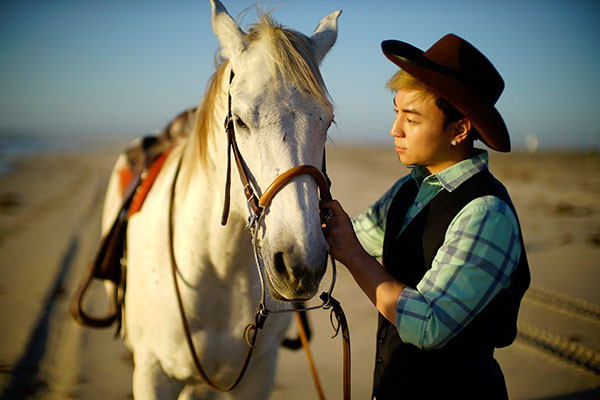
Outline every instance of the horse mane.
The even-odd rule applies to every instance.
[[[291,82],[296,86],[305,90],[332,114],[333,108],[323,80],[318,67],[318,62],[314,56],[315,44],[311,39],[300,33],[277,23],[267,13],[261,15],[259,22],[253,25],[246,36],[249,45],[263,40],[269,44],[269,49],[271,73],[278,79],[273,80],[275,84],[285,81]]]
[[[296,31],[287,28],[271,19],[270,12],[264,13],[259,11],[259,22],[252,24],[248,33],[244,37],[246,49],[257,42],[266,42],[269,47],[269,57],[271,73],[276,79],[272,80],[274,85],[280,85],[283,81],[290,82],[304,90],[315,99],[333,116],[333,106],[318,67],[318,62],[314,55],[315,44],[311,39]],[[193,137],[196,142],[196,156],[201,164],[205,166],[208,161],[209,134],[217,120],[214,111],[216,102],[224,101],[224,95],[221,91],[225,71],[229,64],[229,60],[217,60],[215,73],[211,76],[205,93],[196,113],[196,123]]]
[[[216,117],[214,110],[215,104],[218,100],[218,96],[221,91],[223,77],[228,65],[228,61],[224,61],[217,64],[217,68],[211,77],[207,86],[207,89],[196,112],[196,122],[192,141],[196,141],[194,156],[199,160],[193,160],[193,162],[199,161],[202,166],[206,166],[208,159],[209,134],[215,123]]]

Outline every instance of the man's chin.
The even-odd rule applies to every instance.
[[[406,155],[398,154],[397,156],[400,163],[404,165],[405,166],[409,166],[413,165],[410,161]]]

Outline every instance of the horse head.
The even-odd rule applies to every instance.
[[[299,165],[311,165],[322,169],[324,147],[328,129],[333,120],[333,109],[318,68],[319,64],[335,42],[337,35],[337,19],[341,11],[337,11],[324,18],[310,37],[276,24],[267,13],[245,33],[218,0],[211,0],[213,29],[219,40],[223,57],[227,59],[233,73],[229,85],[230,111],[237,143],[251,184],[259,196],[281,173]],[[286,184],[264,209],[259,238],[267,283],[273,298],[284,301],[307,300],[315,295],[326,268],[328,247],[321,230],[317,184],[311,176],[303,175]],[[232,191],[232,205],[235,201],[242,208],[248,207],[240,190],[237,195]]]

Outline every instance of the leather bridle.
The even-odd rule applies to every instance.
[[[243,186],[243,190],[251,211],[248,221],[247,228],[251,233],[255,259],[262,290],[261,299],[255,313],[254,322],[248,324],[244,333],[248,346],[247,353],[238,374],[232,383],[226,387],[221,387],[215,384],[207,375],[201,365],[191,337],[191,331],[185,312],[179,288],[177,277],[177,265],[174,252],[173,233],[173,221],[175,189],[183,157],[183,151],[176,169],[175,176],[172,182],[169,215],[169,246],[172,271],[177,299],[187,343],[196,368],[202,379],[213,391],[222,392],[233,390],[241,380],[247,368],[254,349],[258,330],[262,328],[269,314],[312,310],[320,308],[331,309],[337,320],[336,336],[341,326],[342,331],[344,354],[344,399],[350,399],[350,348],[348,327],[345,316],[338,301],[331,296],[336,280],[336,271],[335,260],[331,256],[332,268],[332,281],[328,291],[321,294],[322,303],[316,306],[301,308],[269,310],[266,303],[266,289],[263,276],[264,270],[258,234],[264,214],[264,210],[268,207],[273,198],[285,185],[298,176],[309,175],[313,177],[317,183],[322,200],[331,200],[330,187],[331,183],[325,172],[325,149],[323,157],[323,171],[311,165],[300,165],[292,168],[278,176],[263,193],[261,197],[257,197],[251,183],[235,138],[235,131],[231,108],[231,94],[229,90],[228,97],[228,112],[224,124],[228,140],[228,151],[224,203],[221,221],[221,225],[227,225],[230,207],[231,169],[231,155],[233,154],[239,175]],[[229,83],[231,87],[234,74],[232,69]]]
[[[260,279],[262,293],[259,308],[263,314],[300,311],[305,311],[323,307],[328,308],[328,300],[317,306],[306,308],[298,308],[283,310],[268,310],[266,303],[266,288],[263,275],[264,269],[258,236],[258,232],[264,215],[264,211],[269,205],[273,198],[285,185],[298,176],[309,175],[314,178],[319,188],[321,199],[326,200],[331,200],[330,186],[332,181],[322,171],[311,165],[302,165],[296,166],[286,171],[277,177],[262,194],[260,198],[257,197],[251,183],[240,151],[236,143],[234,124],[231,107],[231,92],[228,96],[228,113],[224,121],[224,125],[228,139],[228,160],[227,164],[224,203],[221,224],[226,226],[230,207],[231,165],[231,155],[233,154],[243,188],[244,194],[249,205],[251,213],[248,219],[247,229],[251,232],[256,265]],[[328,299],[332,292],[336,278],[336,271],[335,260],[331,257],[333,275],[331,285],[328,291]],[[234,74],[231,70],[229,85],[233,82]],[[325,171],[325,150],[324,148],[323,165]]]

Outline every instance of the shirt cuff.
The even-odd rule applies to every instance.
[[[412,344],[420,348],[423,348],[425,329],[426,324],[429,318],[430,308],[426,300],[417,290],[405,286],[399,297],[396,307],[396,327],[400,337],[403,342]]]

